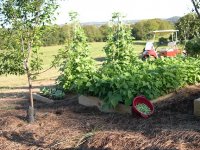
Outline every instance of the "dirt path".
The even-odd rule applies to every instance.
[[[25,116],[26,116],[27,100],[23,94],[17,95],[11,100],[4,98],[0,100],[0,149],[5,150],[24,150],[29,149],[33,150],[72,149],[76,149],[85,150],[89,149],[94,150],[139,150],[143,149],[148,150],[200,150],[200,118],[195,117],[193,114],[193,100],[200,97],[200,86],[192,86],[178,91],[176,95],[161,102],[158,102],[155,106],[155,114],[147,120],[143,119],[136,116],[116,114],[112,113],[108,114],[99,112],[96,108],[89,108],[79,105],[76,99],[69,100],[70,96],[65,99],[67,100],[59,101],[53,104],[46,104],[35,102],[37,111],[36,116],[36,122],[32,124],[27,124]]]

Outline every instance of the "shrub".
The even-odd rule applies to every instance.
[[[200,53],[200,38],[195,38],[187,42],[185,48],[187,52],[190,56],[198,56]]]

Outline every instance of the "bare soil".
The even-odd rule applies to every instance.
[[[63,149],[70,150],[74,149],[85,150],[166,150],[200,150],[200,118],[193,116],[193,100],[200,97],[200,86],[191,86],[176,92],[178,93],[174,96],[166,99],[155,104],[155,113],[150,118],[146,119],[141,118],[135,115],[110,113],[102,113],[96,108],[89,108],[78,104],[77,99],[74,95],[68,95],[64,100],[58,101],[52,104],[47,104],[35,102],[36,114],[36,121],[31,124],[27,123],[26,118],[26,112],[28,105],[26,93],[18,94],[15,97],[7,95],[3,98],[0,99],[0,150],[24,150],[28,149],[33,150],[59,150]]]

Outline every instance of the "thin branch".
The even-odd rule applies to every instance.
[[[33,75],[38,75],[43,73],[49,70],[55,66],[52,66],[48,68],[49,69],[44,70],[41,72],[30,74]]]
[[[197,7],[199,6],[197,5],[199,4],[195,3],[195,0],[191,0],[193,4],[195,10],[200,20],[200,13]]]

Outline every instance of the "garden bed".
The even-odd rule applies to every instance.
[[[101,107],[103,103],[103,101],[96,97],[92,96],[88,96],[80,95],[78,99],[79,100],[79,104],[89,107],[97,107],[100,111],[105,112],[113,112],[125,114],[125,113],[132,114],[132,106],[126,106],[123,104],[118,104],[116,108],[114,109],[110,108],[112,109],[102,109]],[[150,101],[154,104],[158,102],[163,100],[168,99],[171,97],[172,97],[177,93],[173,92],[175,93],[170,93],[166,95],[156,98],[158,99],[156,99]]]
[[[40,103],[36,101],[35,106],[37,110],[36,117],[36,122],[32,124],[28,124],[25,117],[26,115],[26,107],[28,103],[28,100],[19,100],[19,98],[15,101],[1,100],[0,103],[1,110],[0,111],[0,149],[10,150],[14,149],[18,150],[25,149],[74,149],[82,149],[86,150],[97,149],[123,150],[128,149],[146,149],[150,150],[177,149],[184,149],[195,150],[200,149],[200,131],[199,126],[200,122],[200,118],[193,116],[193,105],[194,99],[200,98],[200,86],[191,86],[178,91],[171,97],[162,100],[155,103],[155,113],[148,119],[140,119],[135,115],[131,115],[115,113],[106,113],[100,112],[96,107],[86,107],[78,104],[77,100],[68,100],[56,102],[50,104],[46,103]]]

